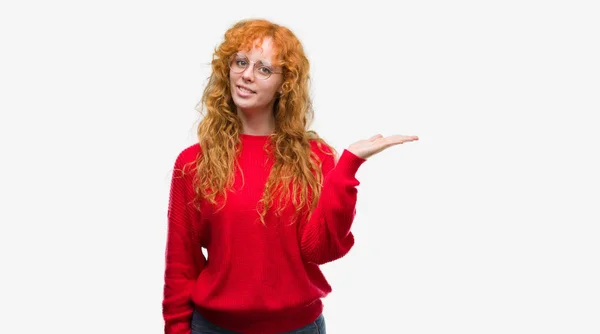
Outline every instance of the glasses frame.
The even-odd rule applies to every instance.
[[[252,71],[255,77],[256,77],[262,80],[267,80],[274,74],[283,74],[283,71],[275,71],[272,66],[262,64],[262,66],[260,67],[256,67],[256,62],[250,61],[247,56],[244,55],[243,58],[245,58],[248,63],[252,66]],[[241,57],[237,54],[234,54],[229,57],[228,65],[230,69],[233,73],[239,74],[244,72],[246,71],[248,67],[247,67],[237,73],[232,67],[232,62],[236,59],[234,58]],[[269,69],[273,71],[265,78],[260,77],[257,73],[257,71],[262,67],[270,68]]]

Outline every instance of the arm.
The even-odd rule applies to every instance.
[[[194,194],[191,181],[193,175],[189,170],[185,170],[181,153],[175,163],[171,184],[168,209],[168,227],[165,258],[165,266],[163,300],[162,305],[164,322],[165,320],[164,330],[166,334],[189,334],[193,307],[191,296],[192,287],[205,263],[205,259],[202,253],[198,235],[198,224],[200,220],[199,212],[191,204]]]
[[[322,191],[316,208],[312,214],[311,218],[300,227],[299,233],[301,253],[305,261],[322,264],[336,260],[347,254],[354,243],[354,237],[350,230],[356,212],[355,208],[357,196],[357,187],[360,183],[354,176],[362,163],[366,160],[355,155],[345,149],[336,165],[332,156],[326,156],[323,162],[323,173],[324,179]]]

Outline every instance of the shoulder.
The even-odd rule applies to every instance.
[[[324,140],[320,138],[316,138],[314,139],[310,139],[309,141],[311,148],[312,153],[316,156],[326,169],[332,168],[336,164],[338,160],[338,155],[335,149],[329,144]]]
[[[182,149],[178,154],[175,163],[175,168],[186,171],[188,171],[192,168],[195,167],[195,163],[200,153],[201,155],[201,149],[199,143],[195,143]]]

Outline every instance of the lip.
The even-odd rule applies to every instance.
[[[248,96],[256,93],[255,91],[250,89],[247,87],[240,85],[236,85],[237,89],[238,92],[242,95]],[[250,91],[251,92],[243,91],[240,88],[240,87],[246,89]]]

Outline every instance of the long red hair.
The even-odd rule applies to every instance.
[[[282,93],[277,97],[274,105],[275,131],[271,136],[269,145],[264,148],[274,155],[274,164],[268,179],[258,210],[261,222],[265,224],[264,218],[275,197],[279,199],[277,214],[279,215],[291,197],[295,210],[294,219],[305,214],[308,220],[318,201],[323,181],[319,157],[311,150],[310,141],[315,141],[324,153],[336,156],[337,152],[314,132],[308,128],[314,117],[311,99],[309,95],[309,62],[305,54],[301,43],[289,29],[265,20],[241,20],[226,31],[223,42],[215,49],[212,60],[212,72],[203,93],[201,101],[196,108],[204,116],[197,128],[197,135],[202,152],[196,160],[196,171],[194,187],[198,200],[203,199],[217,205],[216,197],[221,194],[226,201],[228,191],[234,184],[234,168],[239,168],[236,163],[236,157],[241,149],[239,136],[242,128],[230,91],[229,68],[228,60],[231,55],[241,50],[249,50],[255,45],[260,46],[264,38],[271,37],[274,50],[274,65],[283,67]]]

